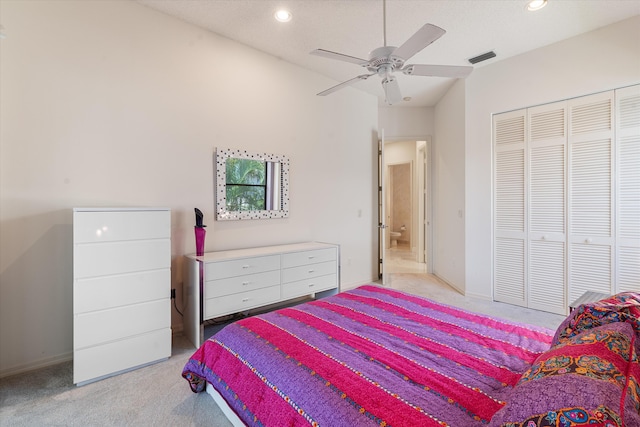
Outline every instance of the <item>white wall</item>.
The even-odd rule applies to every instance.
[[[396,107],[379,107],[379,129],[384,129],[385,137],[386,140],[415,139],[422,139],[433,134],[434,124],[434,109],[431,107]]]
[[[372,280],[376,271],[375,167],[377,163],[377,98],[349,88],[326,98],[314,94],[335,82],[132,2],[42,1],[2,1],[0,10],[6,39],[0,40],[0,155],[0,375],[70,358],[72,347],[72,261],[71,208],[75,206],[160,206],[172,208],[172,281],[181,307],[182,254],[194,252],[194,206],[204,211],[207,228],[206,251],[312,240],[341,243],[342,281],[347,288]],[[214,222],[213,155],[216,146],[284,154],[291,158],[290,218],[279,220]],[[183,321],[172,309],[172,326],[179,330]]]
[[[458,80],[435,107],[435,134],[433,140],[432,173],[433,181],[432,192],[434,225],[433,248],[433,270],[435,274],[463,293],[465,292],[465,275],[464,271],[465,261],[465,224],[464,220],[465,204],[465,80]]]
[[[491,114],[579,96],[633,84],[640,83],[640,15],[630,19],[515,57],[476,69],[466,80],[465,207],[466,294],[486,298],[492,298],[491,206],[492,200],[492,181]]]

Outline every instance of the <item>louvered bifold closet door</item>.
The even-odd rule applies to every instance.
[[[586,291],[592,291],[613,294],[613,193],[612,189],[613,175],[613,91],[568,100],[569,128],[568,142],[569,146],[569,164],[568,243],[568,293],[569,301],[575,300]]]
[[[528,109],[529,137],[528,142],[529,164],[529,241],[528,307],[565,315],[567,308],[565,291],[566,239],[566,211],[565,207],[566,183],[566,101]]]
[[[525,153],[526,130],[526,109],[493,116],[494,165],[494,300],[527,307],[526,277],[527,269],[526,261],[527,257],[526,232],[527,228],[525,211],[526,203],[525,171],[526,165]]]
[[[616,105],[617,177],[617,226],[617,292],[628,291],[640,292],[640,85],[615,90]]]

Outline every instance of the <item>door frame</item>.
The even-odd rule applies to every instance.
[[[418,203],[412,213],[418,217],[418,241],[420,246],[417,251],[423,252],[424,257],[419,256],[418,259],[426,263],[426,272],[432,275],[434,258],[433,249],[433,233],[432,178],[432,140],[430,136],[420,137],[400,137],[386,138],[382,128],[378,142],[378,228],[379,278],[382,284],[385,285],[385,268],[384,264],[386,247],[386,213],[384,208],[387,191],[386,187],[384,156],[384,144],[392,142],[414,141],[416,150],[416,164],[413,172],[418,174]],[[420,142],[424,142],[424,155],[420,156]]]

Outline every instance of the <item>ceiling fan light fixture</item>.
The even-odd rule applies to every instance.
[[[282,9],[277,11],[274,14],[275,19],[280,22],[287,22],[291,21],[292,17],[292,14],[288,10]]]
[[[318,96],[324,96],[377,74],[381,79],[386,103],[392,105],[404,101],[397,79],[391,74],[398,72],[411,76],[439,77],[450,78],[465,78],[474,68],[470,66],[412,64],[405,65],[406,61],[437,40],[447,32],[443,29],[430,23],[425,24],[408,39],[398,47],[386,45],[386,1],[383,1],[383,19],[384,45],[371,51],[368,60],[322,49],[316,49],[310,52],[311,54],[352,63],[366,68],[370,73],[350,79],[319,93]]]
[[[547,2],[547,0],[530,0],[527,6],[527,10],[532,11],[537,11],[541,9],[546,6]]]

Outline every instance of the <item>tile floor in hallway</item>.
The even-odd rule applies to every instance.
[[[417,255],[415,251],[412,251],[408,243],[399,241],[397,247],[391,247],[386,249],[385,254],[385,270],[387,274],[398,273],[426,273],[426,264],[417,262]]]

